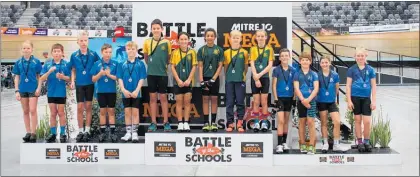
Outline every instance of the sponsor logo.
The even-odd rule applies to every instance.
[[[327,157],[319,157],[319,162],[327,162]]]
[[[347,157],[347,162],[355,162],[355,159],[352,155],[351,157]]]
[[[231,137],[194,137],[196,138],[189,137],[185,137],[185,147],[192,147],[192,153],[186,155],[186,162],[232,162],[232,155],[225,152],[226,148],[230,148],[232,146]]]
[[[98,162],[98,158],[96,155],[97,151],[98,153],[98,149],[97,145],[67,145],[67,152],[71,154],[71,156],[67,157],[67,162],[82,162],[91,163]]]
[[[176,157],[176,142],[167,142],[155,141],[154,144],[154,156],[157,157]]]
[[[344,155],[332,155],[328,156],[329,159],[329,163],[332,164],[343,164],[345,163],[344,159]]]
[[[119,149],[104,149],[104,159],[119,159]]]
[[[241,142],[241,157],[244,158],[262,158],[263,156],[263,142]]]
[[[61,153],[60,148],[46,148],[46,159],[61,159]]]

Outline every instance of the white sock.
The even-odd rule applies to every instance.
[[[82,133],[84,132],[83,128],[79,128],[79,132],[83,132]]]
[[[90,133],[90,127],[86,126],[85,131],[85,133]]]
[[[339,140],[334,140],[334,145],[338,145],[339,144]]]

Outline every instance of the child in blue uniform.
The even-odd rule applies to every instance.
[[[367,51],[363,48],[357,48],[355,54],[356,64],[349,68],[347,74],[346,94],[347,98],[348,105],[348,109],[353,110],[355,121],[355,128],[359,151],[364,152],[364,151],[371,152],[372,146],[369,141],[370,137],[371,123],[371,112],[376,109],[376,74],[374,70],[371,66],[366,64]],[[362,120],[363,120],[364,129],[363,133],[364,141],[362,138],[362,132],[361,128]]]
[[[105,140],[106,119],[106,115],[108,114],[109,120],[109,127],[111,132],[107,138],[113,142],[117,142],[117,138],[115,134],[115,115],[116,93],[116,75],[118,63],[115,61],[111,60],[112,52],[112,46],[108,44],[104,44],[101,49],[102,56],[102,60],[96,62],[91,69],[92,81],[97,83],[97,98],[100,108],[100,129],[101,133],[99,136],[99,141],[101,142]]]
[[[318,76],[315,72],[310,69],[310,65],[313,61],[309,53],[303,52],[299,57],[299,61],[301,65],[301,70],[294,75],[294,85],[295,93],[298,99],[298,102],[297,106],[299,115],[299,129],[300,149],[302,153],[315,154],[316,134],[315,126],[316,106],[315,100],[319,89]],[[310,141],[309,142],[309,147],[306,147],[306,139],[305,134],[306,128],[306,123],[308,124]]]
[[[16,100],[21,102],[22,107],[24,116],[24,122],[26,130],[26,134],[23,138],[24,142],[36,142],[36,136],[35,132],[38,124],[37,111],[37,105],[38,97],[40,94],[41,88],[38,84],[38,80],[40,72],[42,67],[40,61],[32,55],[33,49],[33,44],[29,41],[25,41],[22,45],[22,57],[18,60],[16,62],[13,68],[12,72],[15,76],[14,82],[16,90],[15,93]]]
[[[320,87],[317,98],[317,106],[321,120],[321,129],[323,146],[322,147],[322,152],[325,153],[329,150],[328,137],[328,113],[329,113],[333,122],[334,127],[333,132],[334,136],[334,140],[333,151],[340,152],[344,152],[349,149],[339,145],[340,133],[340,117],[336,99],[339,93],[339,83],[340,81],[338,73],[330,69],[331,63],[331,59],[327,56],[321,56],[321,64],[322,71],[318,72],[318,76],[320,83]]]
[[[287,141],[288,125],[291,110],[293,102],[294,91],[293,82],[293,77],[296,72],[295,68],[289,64],[290,56],[290,51],[286,48],[284,48],[279,51],[281,64],[274,69],[273,74],[272,87],[272,91],[276,108],[278,109],[277,114],[278,122],[277,126],[278,144],[276,148],[276,153],[280,153],[290,150],[286,142]]]
[[[126,132],[125,136],[120,139],[127,142],[131,140],[135,143],[139,141],[137,132],[139,123],[139,109],[141,101],[141,88],[146,77],[146,69],[144,63],[136,58],[138,46],[135,42],[129,41],[126,45],[126,49],[128,57],[126,61],[120,64],[117,70],[117,76],[119,85],[122,92],[125,116]]]
[[[68,66],[69,64],[62,58],[64,47],[60,44],[54,44],[52,47],[51,53],[54,59],[46,63],[45,63],[42,69],[39,87],[43,81],[47,80],[48,84],[47,91],[48,102],[50,111],[50,129],[51,133],[46,139],[47,142],[50,143],[56,142],[57,126],[57,122],[56,117],[59,116],[60,126],[60,142],[63,143],[67,141],[67,137],[65,133],[66,121],[66,116],[64,111],[66,102],[66,82],[70,82],[70,71]]]

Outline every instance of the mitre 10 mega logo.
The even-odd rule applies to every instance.
[[[71,156],[67,157],[67,162],[80,162],[93,163],[98,162],[98,158],[96,153],[98,152],[98,146],[96,145],[67,145],[67,153],[71,153]]]
[[[217,27],[218,37],[217,41],[218,45],[224,48],[229,48],[231,44],[230,39],[230,32],[233,30],[238,30],[242,32],[242,39],[241,46],[246,49],[251,47],[257,45],[255,33],[258,30],[265,30],[267,33],[267,38],[266,45],[273,47],[275,54],[282,48],[287,48],[287,17],[217,17]]]
[[[193,137],[195,138],[189,137],[185,137],[185,147],[192,147],[192,153],[186,155],[186,162],[223,162],[227,163],[232,161],[232,155],[226,153],[226,148],[231,148],[232,144],[231,137]]]

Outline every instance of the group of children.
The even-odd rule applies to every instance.
[[[171,41],[160,37],[163,29],[161,20],[156,19],[151,23],[152,38],[145,40],[143,48],[145,62],[136,59],[138,47],[136,43],[131,41],[126,44],[127,60],[119,64],[111,60],[112,47],[106,43],[101,47],[102,58],[88,48],[88,34],[82,32],[76,40],[81,49],[72,54],[69,62],[62,60],[63,46],[59,44],[53,44],[51,51],[54,60],[45,63],[42,69],[40,61],[32,56],[33,45],[28,41],[23,43],[21,59],[16,62],[13,72],[15,75],[16,97],[22,104],[27,135],[23,138],[26,143],[36,141],[35,130],[37,126],[36,105],[42,82],[48,80],[48,101],[51,112],[50,122],[51,133],[46,142],[56,142],[56,115],[60,117],[60,142],[66,142],[64,105],[66,101],[66,82],[70,82],[70,87],[76,91],[79,132],[76,138],[77,142],[87,142],[90,136],[93,92],[96,88],[100,111],[100,142],[106,139],[116,142],[115,125],[116,84],[119,84],[123,97],[126,129],[127,133],[121,139],[125,141],[138,141],[137,126],[139,122],[139,111],[142,85],[147,77],[150,100],[151,123],[147,131],[156,131],[157,127],[158,93],[162,110],[168,110],[167,90],[168,80],[167,70],[169,64],[173,75],[174,84],[173,91],[176,96],[176,116],[178,120],[177,131],[190,131],[189,123],[193,82],[197,70],[202,93],[204,123],[203,131],[217,131],[217,105],[220,83],[219,76],[224,67],[225,80],[227,132],[237,131],[244,132],[246,73],[250,64],[251,72],[251,86],[254,102],[251,116],[255,118],[252,125],[254,131],[268,131],[268,96],[270,85],[270,72],[273,66],[274,56],[274,49],[267,45],[267,33],[263,30],[257,30],[256,35],[257,45],[247,50],[241,47],[242,33],[235,30],[230,33],[230,48],[225,51],[214,43],[218,33],[212,28],[205,29],[205,44],[197,51],[188,47],[189,34],[182,32],[178,34],[179,49],[172,50]],[[277,117],[278,145],[275,152],[281,153],[289,148],[286,143],[290,113],[296,97],[299,116],[299,132],[301,153],[315,154],[316,135],[314,118],[318,109],[322,124],[322,151],[328,151],[327,113],[330,113],[334,126],[334,151],[346,151],[347,149],[339,145],[340,131],[340,118],[336,100],[338,93],[340,80],[338,74],[330,69],[331,59],[325,56],[321,58],[321,71],[317,73],[310,69],[312,58],[308,53],[303,52],[299,57],[300,68],[288,64],[291,58],[289,49],[281,49],[279,53],[281,64],[275,67],[272,73],[272,90],[275,106],[278,110]],[[367,51],[361,48],[356,50],[355,58],[357,63],[348,70],[346,87],[348,107],[355,113],[356,133],[359,148],[368,150],[372,148],[369,141],[371,110],[375,109],[376,91],[375,72],[366,62]],[[168,120],[168,111],[162,111],[164,131],[172,131]],[[310,145],[306,147],[305,131],[306,123],[309,127]],[[109,119],[110,134],[105,134],[107,114]],[[364,124],[364,141],[362,141],[361,125],[362,119]],[[83,113],[86,109],[86,126],[83,125]],[[238,119],[235,125],[234,118],[235,112]],[[262,108],[262,115],[260,113],[260,104]],[[261,115],[264,119],[259,122]],[[147,72],[144,62],[148,66]],[[96,82],[97,88],[93,87]]]

